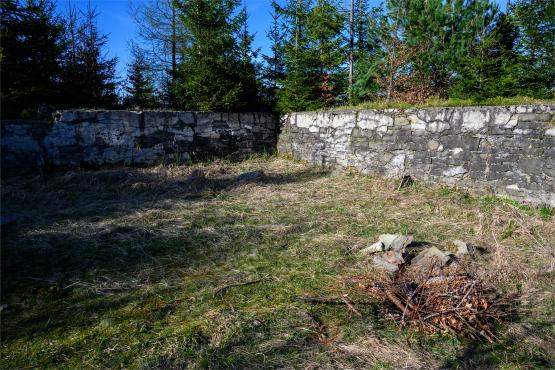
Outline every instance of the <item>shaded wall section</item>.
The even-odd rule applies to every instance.
[[[528,203],[555,207],[555,105],[535,105],[529,106],[434,108],[401,110],[399,109],[292,113],[282,117],[278,151],[320,165],[335,167],[353,167],[364,173],[382,175],[393,178],[409,175],[421,181],[439,184],[455,185],[482,193],[509,196]]]
[[[19,173],[42,168],[46,166],[60,167],[99,166],[110,164],[149,165],[163,159],[200,159],[209,157],[238,156],[264,151],[274,151],[277,139],[278,117],[270,113],[163,112],[159,111],[138,112],[128,111],[101,111],[75,110],[56,113],[53,122],[3,121],[1,146],[2,154],[2,170],[4,174]]]

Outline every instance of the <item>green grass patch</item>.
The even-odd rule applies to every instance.
[[[349,110],[372,109],[405,109],[418,108],[451,107],[482,106],[500,106],[519,105],[542,104],[555,104],[555,99],[540,99],[523,96],[516,96],[514,97],[501,97],[489,98],[481,100],[469,99],[463,99],[453,98],[447,99],[429,98],[426,102],[419,104],[413,104],[402,101],[371,101],[352,106],[345,106],[333,108],[333,110]]]
[[[2,183],[2,212],[17,214],[18,222],[2,229],[2,333],[0,353],[3,368],[286,368],[401,368],[408,363],[415,368],[453,368],[477,365],[484,368],[553,367],[551,340],[555,333],[548,324],[553,316],[553,274],[543,274],[555,244],[552,210],[537,210],[496,198],[479,198],[453,189],[428,187],[418,183],[397,192],[397,182],[350,173],[333,174],[301,162],[265,155],[239,162],[218,160],[184,166],[174,164],[142,169],[117,169],[53,173],[41,178],[9,180]],[[339,297],[346,293],[355,302],[369,301],[357,288],[354,277],[374,273],[370,261],[357,255],[357,250],[375,241],[380,233],[412,233],[416,240],[440,245],[457,238],[480,246],[487,252],[474,262],[477,270],[509,294],[520,291],[526,304],[521,319],[510,325],[501,325],[501,341],[494,345],[469,342],[445,335],[429,337],[409,329],[399,329],[376,302],[357,305],[360,317],[340,305],[313,305],[293,300],[304,296]],[[205,172],[206,181],[193,190],[175,186],[197,168]],[[234,179],[245,171],[264,170],[264,178],[251,183],[235,184]]]

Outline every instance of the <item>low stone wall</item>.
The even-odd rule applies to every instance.
[[[111,164],[149,165],[164,158],[171,159],[202,158],[229,155],[241,155],[262,151],[274,151],[277,138],[278,117],[269,113],[162,112],[158,111],[141,112],[123,111],[96,111],[77,110],[60,112],[55,116],[54,122],[2,121],[2,172],[6,174],[50,166],[72,167],[79,166],[97,166]]]
[[[406,174],[425,182],[454,185],[485,193],[507,196],[536,205],[548,205],[555,208],[555,105],[535,105],[531,106],[443,108],[399,110],[395,109],[379,110],[293,113],[282,117],[282,130],[278,144],[278,151],[319,165],[342,167],[352,166],[364,173],[382,175],[396,179]]]

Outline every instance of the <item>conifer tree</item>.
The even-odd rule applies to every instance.
[[[270,43],[271,54],[262,56],[265,63],[262,70],[262,80],[264,87],[264,96],[265,102],[270,108],[275,109],[277,102],[277,95],[280,85],[280,81],[285,77],[285,70],[283,52],[283,34],[280,14],[276,13],[276,2],[273,1],[272,6],[273,10],[271,15],[272,17],[272,24],[266,35]]]
[[[127,85],[125,86],[125,90],[128,95],[125,99],[125,105],[134,108],[147,109],[154,108],[156,105],[154,94],[153,80],[150,68],[148,67],[146,58],[142,51],[138,47],[134,46],[132,48],[133,59],[128,66],[127,79]]]
[[[519,94],[524,95],[542,97],[553,97],[555,93],[555,2],[551,0],[517,0],[512,5],[509,10],[518,32],[516,41],[515,49],[518,55],[518,63],[513,64],[513,74],[518,81],[519,89]]]
[[[518,93],[518,84],[514,74],[514,66],[517,60],[517,56],[514,50],[516,31],[511,19],[506,14],[500,13],[493,22],[483,25],[483,30],[470,49],[468,54],[462,56],[456,74],[453,85],[450,89],[449,96],[459,98],[471,98],[477,100],[498,96],[510,96]]]
[[[235,19],[235,32],[239,55],[240,67],[238,79],[241,85],[241,92],[239,98],[245,108],[255,109],[260,101],[258,76],[259,72],[259,65],[255,62],[260,50],[253,50],[252,44],[254,37],[248,30],[248,15],[246,7],[242,7]]]
[[[63,36],[64,22],[55,14],[53,2],[48,0],[32,0],[23,2],[16,0],[4,0],[0,2],[1,20],[1,50],[0,54],[1,66],[1,103],[2,117],[36,117],[37,109],[40,105],[56,105],[61,98],[59,93],[60,63],[64,47]]]
[[[257,98],[257,93],[253,91],[252,70],[250,50],[251,36],[245,37],[245,33],[241,34],[246,18],[234,13],[239,5],[239,0],[186,0],[181,3],[182,21],[189,34],[190,40],[189,46],[183,50],[184,57],[179,68],[179,79],[175,89],[176,95],[179,103],[183,108],[197,110],[238,110],[255,109],[251,102]]]
[[[432,96],[445,98],[454,81],[461,76],[462,71],[480,78],[472,68],[484,68],[488,66],[479,63],[479,58],[490,63],[489,49],[493,47],[490,35],[496,14],[496,7],[488,0],[465,1],[461,0],[430,0],[426,1],[414,0],[388,0],[382,14],[369,30],[376,35],[377,45],[373,59],[367,63],[367,70],[359,75],[356,86],[359,97],[365,93],[374,91],[373,96],[388,99],[398,99],[413,102],[421,102]],[[467,60],[474,51],[478,53],[473,61]]]
[[[310,0],[289,0],[283,7],[276,3],[273,4],[276,12],[282,17],[284,26],[283,55],[285,70],[284,78],[279,83],[283,86],[278,92],[278,97],[277,108],[281,111],[308,110],[320,109],[321,105],[317,96],[317,89],[320,82],[317,70],[317,65],[313,61],[309,60],[313,53],[309,53],[309,45],[306,27],[307,20],[312,1]]]
[[[283,49],[284,54],[285,76],[281,82],[282,86],[278,96],[278,109],[283,111],[298,110],[313,110],[334,105],[338,99],[345,99],[344,93],[345,83],[345,42],[342,34],[345,24],[345,17],[339,11],[338,4],[331,0],[318,0],[314,3],[309,0],[290,0],[282,7],[276,4],[276,10],[283,18],[285,27]]]
[[[64,57],[62,90],[66,106],[74,108],[88,107],[101,108],[109,108],[117,104],[115,69],[117,62],[117,58],[107,58],[103,51],[107,42],[107,36],[98,32],[96,21],[98,14],[95,9],[89,6],[86,11],[79,15],[75,9],[70,9],[67,32],[68,46]]]
[[[357,81],[364,77],[366,70],[370,67],[369,63],[373,57],[376,42],[374,32],[376,31],[371,28],[372,21],[376,15],[374,10],[370,9],[368,4],[368,0],[352,0],[353,7],[352,12],[353,21],[351,26],[352,36],[352,45],[350,45],[352,56],[353,69],[352,74],[352,91],[349,92],[349,103],[354,104],[359,103],[365,94],[359,95],[360,91]]]
[[[447,97],[447,92],[462,57],[468,55],[475,41],[493,19],[497,10],[495,6],[488,0],[475,0],[471,1],[455,0],[446,1],[440,0],[419,1],[415,0],[388,0],[394,14],[400,14],[403,30],[403,36],[405,43],[412,47],[416,47],[417,51],[412,60],[412,64],[415,71],[416,83],[428,90],[428,95],[434,95],[443,98]]]

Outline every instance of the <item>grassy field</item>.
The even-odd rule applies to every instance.
[[[360,175],[355,172],[333,173],[281,158],[258,157],[240,162],[219,161],[188,166],[160,166],[144,169],[117,168],[108,170],[67,172],[4,181],[2,188],[2,212],[16,216],[17,222],[2,229],[2,309],[1,368],[118,368],[392,368],[549,368],[555,366],[555,272],[555,217],[550,209],[532,209],[504,199],[474,197],[461,191],[418,184],[397,191],[397,182]],[[498,328],[499,343],[491,344],[471,341],[445,335],[427,336],[410,329],[399,329],[379,305],[365,298],[353,282],[356,278],[378,276],[369,262],[355,253],[383,233],[411,233],[416,240],[441,246],[455,238],[484,247],[487,253],[465,263],[503,294],[517,294],[518,317]],[[316,305],[294,301],[297,296],[341,297],[344,293],[357,303],[360,318],[341,305]],[[236,182],[238,174],[263,169],[265,177],[250,183]],[[182,182],[195,169],[202,169],[207,178],[192,185]]]

